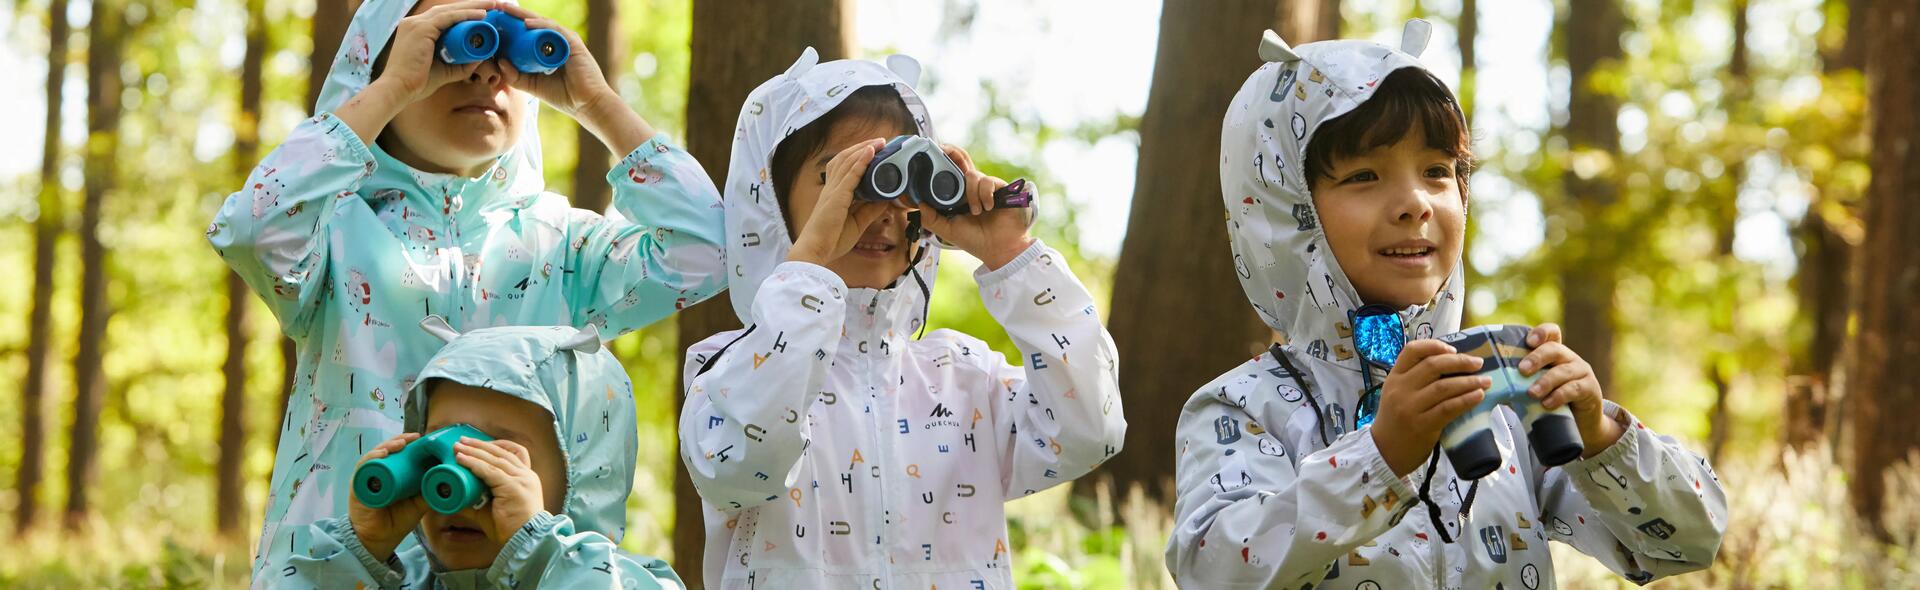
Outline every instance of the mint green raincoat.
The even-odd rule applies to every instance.
[[[623,157],[608,175],[614,201],[606,215],[571,208],[564,197],[544,190],[535,105],[529,103],[521,140],[479,177],[467,178],[416,171],[360,139],[330,112],[371,82],[371,65],[415,0],[367,0],[354,17],[315,108],[320,114],[303,123],[253,171],[242,189],[228,197],[207,231],[207,239],[241,278],[264,299],[299,350],[294,385],[280,431],[265,520],[254,562],[255,586],[276,575],[286,556],[310,550],[309,524],[346,513],[351,468],[368,449],[401,431],[401,410],[427,359],[442,344],[416,327],[426,315],[441,315],[458,330],[510,325],[597,326],[603,334],[625,334],[723,290],[721,199],[711,179],[689,155],[659,135]]]
[[[560,516],[541,511],[511,537],[488,569],[445,571],[421,544],[408,544],[383,563],[364,549],[346,516],[332,518],[309,526],[310,543],[298,553],[288,556],[280,572],[269,572],[265,584],[283,588],[350,588],[358,584],[371,588],[584,588],[675,589],[685,587],[663,560],[626,554],[616,547],[624,532],[626,500],[632,485],[637,446],[632,385],[615,357],[602,348],[597,329],[591,326],[584,330],[564,327],[508,327],[481,329],[462,335],[442,333],[452,341],[428,362],[412,392],[404,415],[407,431],[422,432],[431,398],[426,388],[436,379],[489,389],[534,403],[552,416],[556,442],[566,461],[567,490]]]

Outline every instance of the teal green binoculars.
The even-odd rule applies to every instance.
[[[464,509],[481,505],[488,497],[488,486],[467,469],[456,463],[454,446],[464,437],[480,440],[494,440],[489,436],[468,424],[455,424],[437,430],[411,442],[398,452],[382,458],[365,461],[356,469],[353,479],[353,492],[360,503],[371,508],[382,508],[415,495],[423,495],[429,508],[443,514],[452,514]]]

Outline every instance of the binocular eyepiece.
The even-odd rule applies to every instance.
[[[569,44],[564,36],[557,31],[542,29],[528,29],[522,20],[500,10],[489,10],[484,20],[460,22],[449,27],[442,33],[439,43],[439,59],[448,64],[463,64],[492,59],[501,54],[520,72],[534,74],[549,74],[565,64],[570,54]]]
[[[364,462],[356,469],[353,479],[353,492],[361,504],[373,508],[382,508],[415,495],[424,495],[429,508],[443,514],[452,514],[466,508],[480,505],[488,496],[488,487],[468,470],[456,463],[454,447],[463,437],[485,440],[494,439],[468,424],[457,424],[442,428],[413,441],[398,452],[385,457]]]

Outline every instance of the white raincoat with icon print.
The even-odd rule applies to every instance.
[[[706,505],[705,581],[710,588],[891,588],[1012,589],[1004,502],[1077,478],[1120,450],[1124,432],[1114,347],[1087,292],[1057,253],[1039,242],[1002,268],[976,273],[982,299],[1022,352],[1025,367],[1013,366],[976,337],[944,329],[918,340],[939,252],[931,238],[916,240],[928,253],[889,289],[849,289],[836,274],[818,265],[784,261],[792,244],[767,171],[777,141],[838,105],[853,89],[886,85],[898,90],[925,136],[934,136],[923,104],[912,88],[920,66],[902,55],[889,58],[888,65],[852,60],[819,63],[810,48],[791,69],[758,87],[743,105],[726,190],[727,249],[733,306],[746,328],[713,336],[688,350],[686,400],[680,426],[682,456]]]
[[[1426,22],[1410,22],[1400,50],[1362,41],[1327,41],[1291,48],[1270,33],[1260,49],[1265,64],[1248,79],[1229,107],[1222,130],[1221,174],[1236,269],[1247,296],[1265,322],[1280,334],[1280,344],[1201,388],[1185,405],[1178,424],[1176,522],[1167,551],[1167,565],[1182,587],[1355,589],[1448,588],[1534,590],[1555,585],[1548,541],[1567,543],[1635,583],[1707,567],[1715,556],[1728,515],[1724,495],[1707,461],[1648,429],[1622,407],[1606,402],[1606,413],[1627,428],[1617,443],[1595,456],[1550,469],[1537,463],[1515,413],[1503,408],[1493,416],[1504,466],[1475,483],[1456,479],[1448,460],[1433,460],[1401,478],[1388,468],[1366,428],[1354,429],[1353,412],[1363,392],[1362,363],[1351,346],[1347,312],[1361,306],[1318,224],[1304,174],[1305,148],[1320,124],[1355,109],[1391,71],[1423,67],[1415,57],[1427,43]],[[1460,326],[1462,276],[1457,268],[1433,301],[1400,312],[1410,340],[1455,332]]]

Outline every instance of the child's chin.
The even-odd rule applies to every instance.
[[[484,569],[490,567],[498,553],[498,548],[486,549],[461,547],[463,548],[435,548],[434,553],[435,557],[449,570]]]

